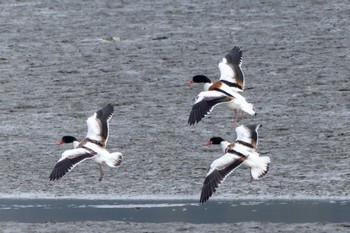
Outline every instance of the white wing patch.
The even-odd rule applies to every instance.
[[[83,154],[85,154],[88,152],[84,149],[82,148],[77,148],[75,149],[70,149],[63,152],[62,157],[56,162],[59,162],[67,158],[73,158]]]
[[[225,80],[227,81],[236,83],[236,80],[234,78],[235,74],[234,71],[231,66],[227,63],[227,59],[225,58],[223,58],[221,62],[220,62],[218,66],[220,71],[220,80]]]
[[[103,140],[102,135],[101,137],[101,132],[102,130],[100,121],[96,118],[96,114],[95,112],[92,116],[87,119],[87,123],[88,129],[87,135],[86,137],[93,140],[99,141]]]
[[[218,91],[213,90],[211,91],[203,91],[198,94],[195,100],[195,101],[194,105],[195,104],[203,100],[208,100],[220,98],[221,98],[226,96],[228,96],[223,93]]]
[[[249,144],[255,148],[257,148],[258,144],[258,129],[263,125],[256,124],[258,125],[245,125],[247,126],[242,125],[236,128],[237,138],[237,140],[240,140],[245,142]]]
[[[210,175],[214,170],[221,170],[225,168],[232,163],[237,159],[239,159],[240,158],[236,155],[230,153],[226,153],[226,154],[215,160],[214,160],[210,166],[210,168],[206,176]]]
[[[251,132],[248,128],[243,125],[240,126],[235,129],[235,130],[237,134],[237,139],[235,140],[238,140],[243,141],[249,144],[252,144]]]
[[[230,87],[235,91],[239,91],[239,92],[243,91],[244,87],[244,76],[243,72],[241,68],[242,58],[242,51],[239,47],[235,46],[221,61],[218,65],[220,72],[220,81],[225,82],[227,82]]]

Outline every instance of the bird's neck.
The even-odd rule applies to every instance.
[[[222,141],[220,144],[222,151],[225,153],[226,150],[230,144],[228,141]]]

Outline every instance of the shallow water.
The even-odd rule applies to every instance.
[[[232,113],[219,106],[196,126],[188,127],[187,121],[194,98],[202,89],[201,85],[184,85],[195,74],[206,74],[215,81],[219,74],[217,63],[234,45],[243,48],[243,68],[246,78],[246,89],[243,94],[257,109],[257,117],[243,116],[238,124],[258,123],[263,125],[260,131],[259,153],[271,157],[270,171],[263,180],[249,183],[249,170],[239,168],[227,178],[210,200],[226,196],[234,198],[339,198],[348,199],[350,195],[349,165],[350,117],[349,21],[350,7],[347,0],[291,1],[196,1],[74,1],[46,2],[29,0],[2,2],[0,57],[0,181],[1,193],[15,196],[27,193],[56,197],[77,195],[106,196],[115,199],[125,196],[155,195],[198,197],[207,169],[212,161],[222,155],[219,147],[202,147],[211,136],[220,136],[231,141],[236,136],[232,127]],[[69,146],[58,147],[54,143],[64,135],[73,135],[80,139],[86,135],[86,118],[107,103],[115,103],[116,111],[110,122],[109,150],[123,152],[124,162],[118,169],[112,169],[104,166],[105,176],[102,182],[97,181],[99,175],[97,166],[88,160],[57,182],[50,182],[48,177],[55,163]]]
[[[0,221],[7,221],[28,223],[59,222],[94,221],[120,221],[150,223],[183,222],[185,223],[208,224],[248,222],[257,221],[261,222],[288,223],[324,222],[337,223],[350,221],[349,206],[350,208],[350,201],[312,200],[273,200],[215,201],[210,201],[202,205],[193,200],[94,200],[72,199],[0,199]]]

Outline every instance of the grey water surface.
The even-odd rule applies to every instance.
[[[260,222],[285,223],[306,223],[321,222],[340,223],[350,221],[349,209],[350,205],[350,201],[312,200],[272,200],[260,201],[256,200],[234,201],[211,201],[204,204],[200,204],[196,201],[192,200],[107,200],[51,199],[2,199],[0,202],[0,221],[31,223],[58,222],[95,221],[125,221],[130,222],[153,223],[181,222],[185,223],[206,224],[234,223],[255,221]]]
[[[187,122],[194,98],[203,89],[202,85],[186,85],[193,75],[206,73],[213,81],[219,78],[218,62],[234,46],[242,46],[246,89],[243,94],[255,107],[258,116],[243,115],[238,124],[260,123],[264,126],[260,129],[259,154],[271,157],[270,171],[264,179],[250,183],[248,169],[238,169],[227,178],[210,200],[215,204],[216,198],[241,199],[319,199],[350,200],[349,142],[350,138],[350,67],[349,25],[350,5],[346,0],[292,1],[111,1],[29,1],[0,1],[0,34],[0,197],[22,199],[48,197],[52,199],[63,197],[88,196],[98,200],[101,195],[113,200],[122,197],[146,196],[154,199],[161,197],[199,199],[200,190],[208,167],[212,161],[222,155],[220,148],[202,146],[211,136],[220,136],[232,142],[236,136],[232,125],[233,113],[219,105],[209,116],[190,128]],[[64,135],[73,135],[80,139],[86,135],[86,118],[108,103],[115,104],[115,113],[110,122],[110,135],[107,147],[111,152],[120,151],[124,156],[123,164],[115,169],[104,166],[105,176],[101,183],[97,181],[99,174],[97,165],[91,161],[85,161],[56,183],[47,179],[54,165],[69,145],[59,146],[54,144]],[[301,230],[325,229],[329,232],[344,231],[347,225],[295,225],[290,228],[280,224],[234,225],[234,229],[250,232],[263,229],[276,232],[280,229]],[[113,232],[115,224],[95,222],[96,229],[87,223],[65,224],[49,224],[49,228],[58,231],[77,228],[100,232],[101,225]],[[144,225],[132,224],[125,231],[181,230],[180,225]],[[2,222],[1,229],[41,231],[42,225],[27,225]],[[190,231],[230,232],[231,228],[213,224],[207,227],[187,225]]]

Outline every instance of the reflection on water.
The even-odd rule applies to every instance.
[[[208,223],[228,223],[252,221],[269,222],[299,223],[312,222],[350,222],[350,200],[342,201],[318,200],[275,200],[259,201],[251,200],[229,201],[219,201],[211,200],[205,204],[201,205],[194,200],[88,200],[76,199],[0,199],[0,221],[32,222],[32,223],[52,221],[57,222],[80,221],[105,221],[109,220],[158,223],[167,222]]]

